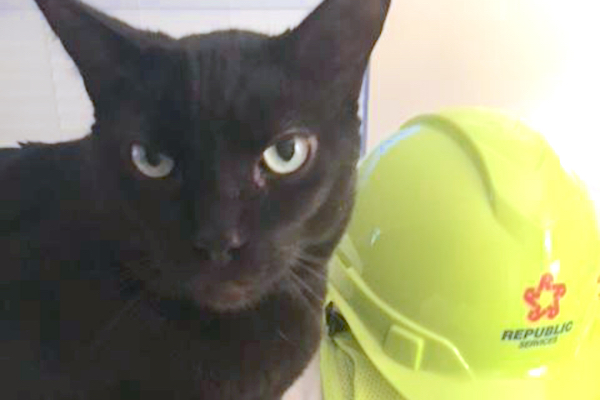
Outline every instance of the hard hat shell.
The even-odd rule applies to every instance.
[[[583,183],[563,166],[560,159],[543,137],[516,119],[488,109],[464,108],[416,117],[370,153],[361,163],[355,209],[350,226],[330,265],[329,300],[340,310],[360,348],[385,380],[407,400],[454,399],[600,400],[600,262],[600,238],[594,205]],[[325,375],[331,365],[321,364]]]

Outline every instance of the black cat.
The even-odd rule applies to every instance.
[[[57,144],[23,144],[20,149],[0,150],[0,245],[1,297],[0,394],[1,399],[143,399],[278,400],[311,360],[319,343],[327,261],[345,229],[352,208],[356,164],[360,150],[358,99],[368,59],[382,31],[390,0],[326,0],[296,29],[274,37],[241,31],[228,31],[173,39],[163,34],[136,30],[76,0],[35,0],[79,69],[96,112],[91,134],[80,140]]]

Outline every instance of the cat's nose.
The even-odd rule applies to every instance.
[[[222,234],[208,235],[200,233],[195,236],[193,243],[194,247],[204,260],[215,262],[221,264],[226,264],[232,261],[239,259],[240,257],[242,247],[247,243],[246,237],[238,230],[232,230]]]

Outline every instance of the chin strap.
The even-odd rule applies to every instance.
[[[350,331],[349,325],[336,307],[332,301],[326,306],[325,313],[325,318],[328,329],[328,336],[332,337],[342,332]]]

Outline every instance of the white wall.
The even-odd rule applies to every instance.
[[[456,105],[482,105],[502,108],[516,113],[546,136],[567,164],[586,180],[595,193],[600,192],[600,75],[600,7],[597,2],[582,0],[437,0],[419,1],[393,0],[391,12],[384,35],[373,57],[370,98],[369,143],[371,147],[398,128],[405,120],[418,114]]]

